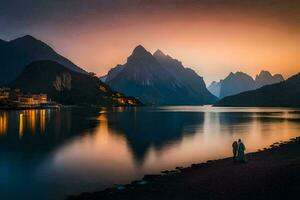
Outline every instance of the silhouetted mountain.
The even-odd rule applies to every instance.
[[[264,87],[262,86],[269,85],[277,83],[284,81],[284,79],[282,75],[278,74],[275,74],[273,77],[272,74],[270,72],[266,71],[261,71],[259,75],[256,75],[255,81],[256,87],[257,88]]]
[[[261,87],[267,85],[269,85],[280,82],[284,80],[282,76],[282,75],[277,74],[273,76],[272,76],[270,72],[266,71],[261,71],[259,75],[256,75],[256,77],[254,81],[252,77],[245,73],[241,72],[234,73],[230,73],[225,79],[218,82],[212,82],[208,89],[213,94],[221,99],[222,98],[233,95],[243,92],[253,90]]]
[[[255,83],[252,77],[242,72],[238,72],[234,73],[230,73],[222,82],[221,80],[220,97],[221,98],[240,93],[246,91],[255,89]]]
[[[54,61],[38,61],[32,63],[26,67],[22,74],[14,81],[9,86],[13,88],[20,88],[23,92],[38,93],[43,93],[48,94],[49,97],[54,100],[64,104],[86,104],[109,105],[119,105],[128,104],[129,101],[134,104],[138,104],[137,100],[133,98],[125,98],[122,94],[112,91],[107,85],[100,81],[97,77],[73,71]]]
[[[182,85],[188,93],[188,97],[191,99],[194,99],[195,103],[193,104],[203,104],[203,101],[210,102],[214,101],[217,99],[212,95],[211,95],[207,89],[204,81],[202,77],[199,76],[196,72],[189,68],[185,68],[180,61],[174,59],[168,55],[166,55],[158,49],[153,55],[158,61],[169,73],[173,75],[177,81],[179,81],[180,85]]]
[[[26,36],[9,41],[9,42],[1,40],[0,43],[0,66],[1,70],[0,77],[0,84],[6,84],[14,80],[21,74],[25,67],[27,65],[35,61],[42,60],[50,60],[55,61],[63,65],[72,70],[77,72],[86,73],[83,69],[80,68],[70,61],[57,53],[50,47],[46,44],[41,41],[34,38],[32,36],[26,35]]]
[[[123,70],[124,66],[120,65],[117,65],[117,66],[111,69],[110,70],[108,74],[104,76],[100,77],[100,80],[104,82],[107,82],[115,78],[118,74],[120,72]]]
[[[128,95],[137,97],[144,103],[148,104],[171,105],[197,105],[210,104],[216,101],[217,98],[210,94],[206,88],[203,79],[196,74],[193,70],[186,68],[178,61],[168,56],[164,55],[161,51],[157,51],[154,55],[147,51],[139,44],[134,50],[131,56],[127,58],[127,63],[123,65],[119,65],[108,72],[107,76],[105,78],[105,82],[114,89],[122,92]]]
[[[212,93],[212,94],[219,98],[220,97],[221,85],[221,81],[218,82],[214,81],[206,88]]]
[[[271,85],[268,85],[256,90],[252,91],[244,92],[240,94],[232,96],[226,97],[215,104],[215,106],[234,106],[238,107],[243,106],[249,106],[249,107],[253,106],[258,107],[258,106],[265,107],[300,107],[300,73],[290,78],[285,81]]]

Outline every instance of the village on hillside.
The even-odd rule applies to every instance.
[[[0,109],[21,109],[42,108],[51,108],[49,107],[55,108],[59,106],[58,104],[50,99],[48,99],[47,94],[35,94],[25,93],[18,89],[4,88],[0,88]]]

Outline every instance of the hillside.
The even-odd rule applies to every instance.
[[[54,61],[38,61],[32,63],[26,67],[22,74],[14,81],[9,86],[13,88],[18,88],[25,92],[32,93],[46,93],[53,100],[65,104],[85,104],[108,105],[136,105],[140,103],[134,98],[128,98],[121,94],[113,91],[96,77],[86,74],[75,72]]]

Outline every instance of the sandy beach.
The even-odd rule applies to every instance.
[[[101,199],[106,200],[125,200],[142,199],[146,200],[163,199],[184,199],[189,200],[200,199],[227,200],[240,199],[245,200],[256,199],[295,199],[299,198],[300,179],[300,138],[295,138],[288,142],[276,143],[267,148],[254,153],[250,153],[246,155],[248,162],[245,164],[234,162],[232,158],[227,158],[219,160],[209,161],[199,164],[193,164],[189,167],[185,168],[178,167],[174,170],[164,171],[160,174],[149,175],[145,175],[143,179],[138,181],[134,181],[127,185],[118,186],[94,193],[83,193],[78,196],[69,196],[68,200],[97,200]]]

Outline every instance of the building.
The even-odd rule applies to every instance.
[[[18,102],[19,104],[32,105],[37,105],[44,104],[48,103],[47,96],[46,94],[32,95],[28,94],[30,95],[22,95],[18,97]]]
[[[44,103],[48,103],[48,101],[47,94],[39,94],[38,97],[39,104],[40,102],[41,104]]]
[[[28,95],[34,98],[33,99],[37,102],[41,104],[46,103],[48,103],[47,95],[45,94],[41,94],[37,95]]]
[[[6,102],[9,100],[9,92],[0,92],[0,102],[3,102],[1,103]]]
[[[39,105],[39,101],[37,99],[36,101],[33,95],[22,95],[24,96],[19,96],[18,99],[17,104],[22,105],[29,105],[27,106],[33,105],[31,106]]]
[[[26,108],[33,108],[37,107],[50,105],[50,103],[52,107],[54,105],[52,104],[56,102],[48,102],[47,94],[24,94],[21,90],[17,89],[12,90],[9,88],[0,88],[0,104],[2,108],[19,108],[17,107]]]

